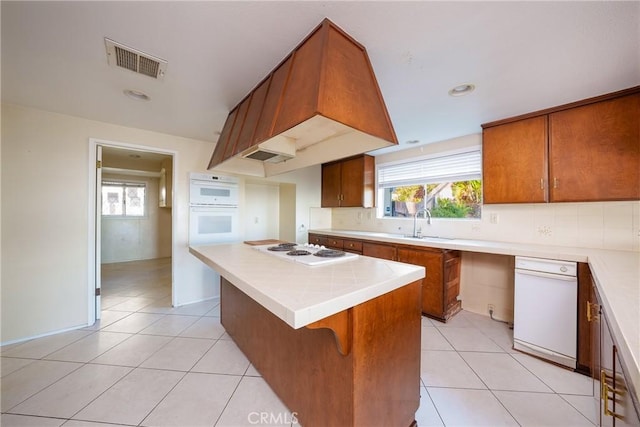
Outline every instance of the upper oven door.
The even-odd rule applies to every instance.
[[[219,205],[234,206],[238,205],[238,183],[220,182],[213,182],[195,179],[192,178],[190,188],[190,205],[212,206]]]

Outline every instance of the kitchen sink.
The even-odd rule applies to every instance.
[[[451,240],[455,240],[455,238],[444,237],[436,236],[424,235],[422,236],[402,235],[402,238],[405,238],[419,240],[442,240],[446,241]]]

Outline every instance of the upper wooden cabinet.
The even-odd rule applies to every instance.
[[[483,202],[487,204],[496,203],[516,203],[547,202],[545,187],[547,176],[547,116],[539,116],[484,129],[483,134]]]
[[[515,203],[640,200],[640,86],[630,89],[530,114],[483,125],[483,177],[484,203]]]
[[[368,208],[374,206],[375,169],[375,164],[374,157],[367,155],[362,155],[329,163],[322,165],[322,192],[321,207],[363,207]]]
[[[599,102],[554,113],[549,115],[549,144],[550,156],[549,169],[551,181],[550,201],[631,200],[640,199],[640,93],[618,98]]]

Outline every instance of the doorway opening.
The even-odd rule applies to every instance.
[[[147,147],[105,141],[91,140],[91,153],[96,157],[90,161],[95,170],[91,194],[94,201],[90,222],[93,226],[89,233],[91,262],[89,286],[89,324],[102,318],[103,313],[109,317],[116,312],[151,312],[170,309],[173,304],[173,265],[174,217],[172,213],[175,152]]]

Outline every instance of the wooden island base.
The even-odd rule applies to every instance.
[[[327,426],[392,426],[407,427],[415,424],[415,414],[420,404],[421,280],[412,283],[299,329],[294,329],[242,292],[226,279],[221,278],[221,321],[227,332],[287,407],[304,427]]]

